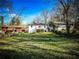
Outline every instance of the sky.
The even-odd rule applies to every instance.
[[[12,2],[13,6],[12,8],[13,10],[11,14],[10,13],[11,17],[12,17],[19,14],[21,16],[21,20],[23,24],[27,24],[32,22],[35,17],[40,15],[40,13],[44,10],[48,10],[50,12],[53,7],[53,10],[56,6],[57,1],[55,0],[12,0],[13,4]],[[6,20],[6,22],[9,22],[11,20]]]

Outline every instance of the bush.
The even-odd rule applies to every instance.
[[[44,32],[44,30],[42,29],[37,29],[37,32]]]
[[[6,37],[4,33],[0,33],[0,39],[4,39]]]

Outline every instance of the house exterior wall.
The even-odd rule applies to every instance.
[[[29,25],[28,28],[29,26],[28,31],[28,33],[38,32],[36,31],[40,29],[41,31],[41,29],[45,31],[46,33],[48,31],[47,26],[43,25],[31,25],[33,26]]]
[[[22,26],[7,26],[6,29],[7,32],[25,32],[26,30],[26,28]]]

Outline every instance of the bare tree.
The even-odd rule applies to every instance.
[[[68,35],[70,32],[70,26],[68,17],[70,16],[68,16],[70,8],[72,4],[72,0],[58,0],[58,2],[62,5],[63,9],[63,13],[62,13],[64,17],[66,25],[66,30]]]
[[[47,9],[46,11],[45,9],[42,13],[42,16],[45,22],[45,25],[47,25],[48,13]]]
[[[21,23],[21,18],[16,16],[14,16],[10,22],[9,26],[10,25],[20,25]]]
[[[0,24],[0,29],[2,26],[4,21],[4,17],[8,15],[7,14],[9,14],[10,11],[11,13],[12,3],[10,0],[0,0],[0,13],[1,17],[0,15],[1,19],[0,17],[0,22],[2,22],[2,24]],[[6,15],[3,16],[3,14],[6,14]]]
[[[74,17],[74,21],[75,19],[74,25],[74,29],[75,29],[79,30],[79,29],[77,29],[79,25],[79,0],[74,0],[73,5],[74,13],[73,11]]]

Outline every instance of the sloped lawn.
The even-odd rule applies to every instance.
[[[0,40],[0,59],[78,59],[79,55],[79,39],[71,39],[64,37],[62,37],[53,33],[47,32],[48,33],[43,32],[45,33],[35,33],[31,34],[23,33],[16,34],[16,36],[6,38],[5,40]]]

